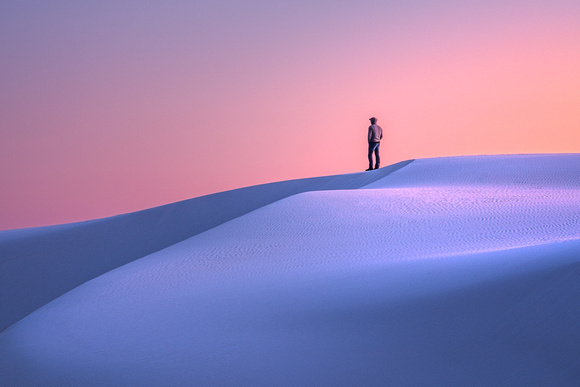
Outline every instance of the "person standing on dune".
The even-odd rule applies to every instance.
[[[379,169],[380,164],[380,160],[379,151],[380,141],[383,137],[383,132],[381,127],[376,124],[377,120],[374,116],[370,120],[371,124],[368,129],[368,145],[369,143],[368,152],[369,168],[365,171],[369,171],[375,169]],[[373,152],[375,156],[375,165],[373,169]]]

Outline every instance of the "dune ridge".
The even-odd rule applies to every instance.
[[[28,314],[77,286],[111,270],[205,231],[234,218],[241,216],[263,206],[292,195],[311,190],[358,189],[414,161],[410,159],[369,174],[361,173],[286,181],[243,188],[204,196],[137,212],[97,220],[31,229],[0,231],[0,327],[0,332]]]

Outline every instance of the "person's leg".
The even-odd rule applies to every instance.
[[[375,165],[375,169],[378,169],[380,165],[380,160],[379,151],[380,143],[376,143],[376,146],[374,151],[375,155],[376,164]]]
[[[368,152],[369,170],[373,169],[373,158],[372,158],[374,150],[374,143],[369,143]]]

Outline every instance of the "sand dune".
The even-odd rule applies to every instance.
[[[411,162],[406,161],[382,169],[372,174],[354,174],[287,181],[244,188],[205,196],[142,211],[99,220],[41,228],[5,231],[0,232],[0,331],[42,306],[77,286],[106,272],[200,233],[227,221],[289,196],[312,190],[356,189],[375,181]]]
[[[229,192],[112,219],[45,229],[17,230],[0,234],[2,288],[12,292],[10,297],[2,296],[3,324],[11,326],[0,334],[0,375],[6,385],[471,385],[475,384],[577,385],[580,381],[580,309],[577,302],[580,281],[580,155],[521,155],[442,158],[417,160],[371,172],[279,183]],[[76,255],[73,268],[50,273],[51,294],[41,297],[33,278],[43,277],[42,270],[58,260],[64,245]],[[105,248],[79,236],[83,228],[97,230],[102,244],[115,233],[117,240]],[[66,267],[72,258],[59,261]]]

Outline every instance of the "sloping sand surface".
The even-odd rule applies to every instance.
[[[0,231],[0,322],[0,332],[23,317],[70,290],[108,271],[198,234],[211,228],[273,202],[298,193],[315,190],[356,189],[375,181],[409,164],[410,160],[392,165],[370,174],[360,173],[280,182],[244,188],[205,196],[125,215],[85,222],[23,230]]]
[[[417,160],[401,168],[365,173],[377,177],[363,186],[317,189],[310,179],[299,181],[306,189],[289,193],[228,219],[141,258],[130,261],[89,280],[29,314],[0,334],[0,374],[7,385],[491,385],[577,385],[580,381],[580,305],[580,155],[521,155],[469,157]],[[19,238],[34,240],[34,230],[21,230]],[[68,273],[53,277],[70,285]],[[236,204],[247,199],[232,192]],[[168,217],[165,232],[171,234],[172,224]]]

